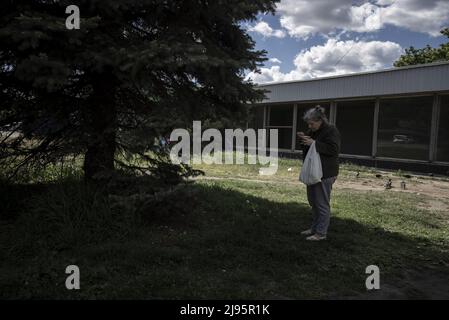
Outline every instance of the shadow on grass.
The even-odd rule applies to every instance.
[[[308,242],[298,233],[310,225],[310,210],[307,204],[296,202],[276,202],[215,185],[193,184],[174,190],[164,196],[139,202],[128,193],[129,205],[113,206],[109,197],[100,201],[80,184],[35,187],[19,186],[4,190],[3,200],[9,198],[20,210],[1,216],[8,217],[8,221],[3,220],[1,234],[2,260],[0,283],[2,299],[56,298],[61,299],[271,299],[340,298],[366,293],[365,282],[367,275],[364,271],[368,265],[377,265],[381,271],[381,285],[387,282],[393,297],[402,297],[391,288],[406,288],[405,298],[433,298],[427,289],[420,291],[409,277],[410,272],[428,268],[430,264],[448,261],[448,255],[437,244],[429,243],[422,249],[422,244],[426,239],[387,232],[378,227],[336,217],[332,218],[328,242]],[[79,265],[81,273],[81,291],[69,291],[65,289],[65,267],[71,264]],[[28,211],[32,211],[34,229],[25,221],[30,217]],[[39,226],[39,219],[46,222]],[[123,220],[123,216],[133,218]]]

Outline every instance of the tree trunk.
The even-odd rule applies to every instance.
[[[114,168],[114,159],[116,148],[116,140],[117,114],[115,100],[115,88],[111,75],[104,75],[94,80],[93,94],[91,98],[91,102],[88,107],[90,109],[85,112],[88,132],[87,149],[84,161],[84,167],[85,181],[92,182],[98,181],[102,178],[113,172]]]

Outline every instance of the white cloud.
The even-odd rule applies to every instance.
[[[387,25],[392,25],[423,33],[427,33],[433,36],[439,35],[439,31],[449,24],[449,0],[378,0],[377,2],[365,0],[355,4],[348,0],[316,0],[312,1],[306,0],[282,0],[277,7],[277,11],[280,16],[281,26],[286,29],[290,36],[305,39],[316,34],[332,34],[340,30],[359,32],[372,32],[380,29]]]
[[[314,46],[306,50],[301,51],[296,57],[294,61],[295,69],[287,73],[281,73],[279,66],[273,66],[270,68],[261,68],[261,74],[250,73],[246,76],[257,83],[262,83],[278,81],[303,80],[313,78],[345,74],[383,69],[391,66],[393,61],[397,59],[401,54],[403,50],[399,44],[389,41],[385,42],[377,41],[339,41],[335,39],[328,39],[325,44]]]
[[[349,15],[351,22],[351,30],[359,32],[366,32],[378,30],[382,27],[381,15],[380,13],[381,9],[378,7],[370,3],[365,3],[360,6],[351,6]]]
[[[382,6],[388,6],[394,3],[397,0],[379,0],[375,2],[377,3],[375,4]]]
[[[284,31],[282,30],[275,30],[270,27],[269,24],[263,21],[260,21],[254,26],[248,28],[248,31],[256,32],[261,34],[265,37],[271,37],[284,38],[286,35]]]
[[[270,57],[269,62],[276,64],[281,64],[282,62],[282,61],[276,58],[271,58]]]
[[[399,27],[403,27],[410,30],[429,34],[433,36],[437,36],[440,35],[439,31],[445,27],[449,27],[449,1],[445,0],[428,0],[424,1],[420,0],[397,0],[390,6],[381,9],[380,15],[381,20],[386,24],[391,24]]]
[[[278,66],[273,66],[270,68],[260,68],[260,73],[252,72],[251,72],[246,76],[245,80],[247,80],[251,79],[253,82],[258,83],[263,83],[276,81],[285,81],[285,74],[281,72],[280,71],[280,67]]]

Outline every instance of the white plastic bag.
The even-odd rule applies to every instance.
[[[304,160],[301,170],[299,178],[300,181],[307,185],[312,185],[321,182],[321,181],[323,175],[322,170],[322,166],[320,156],[316,150],[315,141],[310,146],[310,147]]]

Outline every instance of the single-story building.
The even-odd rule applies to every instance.
[[[279,129],[279,152],[287,155],[294,156],[300,153],[299,141],[296,137],[296,131],[306,131],[306,125],[302,119],[305,110],[318,104],[325,108],[330,122],[339,128],[342,139],[341,156],[342,160],[376,167],[448,174],[449,168],[449,62],[442,62],[376,71],[305,80],[263,84],[257,87],[267,90],[266,99],[256,105],[254,120],[248,125],[253,128]]]

